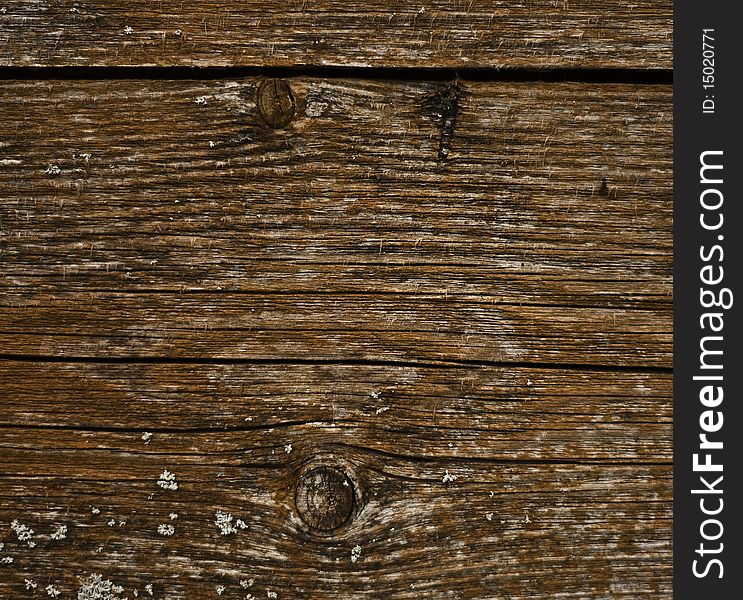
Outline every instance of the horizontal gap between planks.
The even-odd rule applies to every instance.
[[[566,82],[669,85],[673,82],[672,70],[660,69],[584,69],[486,68],[470,67],[457,69],[434,67],[407,68],[403,67],[349,67],[327,66],[261,67],[97,67],[72,66],[52,67],[11,67],[0,67],[0,80],[100,80],[133,79],[153,80],[226,79],[245,77],[287,78],[296,77],[391,80],[408,81],[444,81],[459,80],[490,82]]]
[[[574,363],[460,360],[443,360],[439,362],[384,360],[339,359],[267,359],[245,358],[209,357],[118,357],[56,356],[13,354],[0,354],[0,360],[22,362],[49,363],[148,364],[181,364],[185,365],[196,364],[219,365],[329,365],[375,367],[399,367],[457,369],[464,367],[494,367],[561,370],[577,370],[593,372],[673,373],[673,367],[609,365],[602,365]]]
[[[468,304],[480,304],[492,306],[538,308],[593,309],[611,311],[636,312],[649,312],[656,313],[662,310],[670,310],[673,301],[668,297],[652,300],[656,306],[645,307],[641,306],[601,305],[597,304],[521,302],[496,300],[492,297],[474,293],[470,294],[449,293],[445,299],[439,294],[411,294],[407,292],[389,291],[382,290],[371,293],[365,290],[334,291],[272,290],[231,290],[223,289],[218,293],[222,296],[294,297],[299,296],[315,296],[348,297],[361,296],[369,298],[401,296],[405,298],[412,296],[420,300],[438,301],[443,304],[451,304],[457,300],[469,300]],[[102,289],[95,289],[96,294],[108,294],[120,296],[170,296],[187,297],[191,295],[212,295],[215,291],[209,289],[180,292],[176,290],[158,289],[135,289],[122,292],[120,289]],[[0,308],[16,308],[24,302],[0,302]]]
[[[210,427],[130,427],[38,423],[0,423],[0,430],[52,430],[82,432],[94,432],[127,434],[134,433],[139,434],[145,431],[155,434],[206,434],[245,433],[310,426],[320,426],[342,428],[357,428],[361,425],[365,425],[369,422],[361,418],[347,418],[343,419],[314,419],[273,421],[262,424],[250,425]],[[539,427],[527,429],[523,427],[511,429],[453,426],[413,424],[415,425],[397,426],[395,433],[411,434],[421,430],[478,432],[485,433],[502,432],[525,433],[529,431],[541,432],[548,431],[565,431],[565,428],[551,428]],[[657,421],[632,421],[632,425],[649,425],[670,424],[670,421]],[[573,429],[577,431],[587,431],[593,429],[590,423],[586,427]],[[512,401],[494,401],[495,404],[510,403]],[[217,451],[217,453],[229,453],[233,450]],[[182,453],[189,456],[194,453]],[[576,413],[570,413],[571,417]]]

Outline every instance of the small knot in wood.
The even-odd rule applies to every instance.
[[[258,112],[262,120],[271,128],[278,129],[286,127],[294,116],[296,108],[295,100],[289,86],[285,81],[278,79],[263,80],[259,85],[257,91],[256,101]]]
[[[352,515],[355,499],[355,493],[353,485],[348,476],[339,469],[332,467],[322,466],[310,470],[302,475],[298,484],[295,501],[298,512],[303,521],[312,528],[324,532],[331,532],[346,523]]]

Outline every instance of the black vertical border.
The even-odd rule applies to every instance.
[[[743,598],[743,561],[740,513],[743,509],[740,491],[741,442],[741,376],[743,372],[740,308],[743,303],[743,288],[740,284],[743,267],[743,221],[741,217],[743,163],[741,159],[739,81],[743,80],[743,31],[736,15],[740,14],[740,5],[732,2],[675,0],[674,13],[674,597],[678,600],[730,600]],[[701,494],[693,494],[692,490],[704,487],[693,467],[693,453],[700,453],[700,415],[706,408],[699,401],[699,391],[703,384],[692,379],[699,372],[700,340],[704,335],[722,335],[724,400],[719,407],[724,419],[721,431],[708,437],[723,441],[724,449],[715,452],[715,461],[723,461],[724,472],[706,474],[711,481],[722,474],[724,508],[718,517],[725,529],[718,543],[702,539],[700,528],[705,518],[699,504]],[[706,264],[700,257],[700,247],[710,248],[716,243],[724,247],[724,259],[713,264],[723,266],[725,281],[716,288],[728,287],[733,291],[734,303],[730,310],[724,310],[724,331],[716,334],[701,329],[700,318],[705,311],[700,302],[700,269]],[[723,150],[723,184],[715,186],[724,194],[724,224],[718,232],[705,231],[700,225],[700,194],[707,186],[700,184],[700,153],[709,150]],[[715,29],[715,89],[703,89],[702,29]],[[724,571],[721,579],[717,567],[711,568],[707,577],[697,578],[693,572],[693,561],[698,559],[697,570],[704,571],[706,560],[720,558]],[[714,96],[715,114],[704,114],[702,104],[707,95]],[[702,543],[709,548],[724,544],[720,555],[696,553]],[[716,507],[716,496],[708,495],[710,508]]]

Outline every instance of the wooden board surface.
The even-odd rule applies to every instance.
[[[0,9],[0,65],[21,66],[288,66],[500,68],[513,67],[668,69],[672,66],[672,2],[668,0],[637,0],[629,4],[615,0],[425,0],[408,4],[381,0],[269,3],[258,0],[212,0],[199,2],[127,0],[85,0],[48,2],[21,0],[5,0]]]
[[[47,428],[51,431],[105,431],[126,437],[141,431],[163,432],[175,441],[177,434],[202,436],[204,445],[213,444],[238,452],[242,434],[266,436],[266,429],[276,428],[302,454],[303,437],[309,446],[339,443],[439,459],[465,457],[509,461],[557,461],[564,460],[621,462],[670,460],[671,407],[666,401],[671,389],[671,374],[526,367],[437,367],[333,365],[239,365],[54,363],[9,361],[0,364],[7,406],[0,418],[2,428]],[[80,398],[97,399],[80,406]]]
[[[342,597],[347,598],[544,598],[559,593],[567,597],[659,598],[670,594],[671,488],[670,374],[614,373],[532,368],[419,368],[415,367],[78,364],[5,362],[0,375],[9,382],[0,440],[3,523],[16,519],[35,530],[36,548],[5,536],[5,554],[16,559],[0,576],[0,593],[21,597],[25,578],[69,592],[81,586],[77,577],[99,572],[131,594],[151,583],[158,598],[217,598],[217,586],[225,586],[225,598],[266,597],[269,590],[284,598]],[[312,533],[297,516],[292,491],[305,465],[340,464],[351,475],[359,500],[354,520],[331,536]],[[218,510],[244,520],[248,528],[223,536],[214,521]],[[175,474],[178,490],[162,490],[156,483],[165,468]],[[49,539],[61,524],[68,527],[65,540]],[[158,526],[173,524],[173,536],[158,535]],[[239,581],[256,582],[246,591]]]
[[[665,598],[671,595],[672,507],[671,87],[664,85],[289,78],[279,82],[244,78],[231,80],[5,81],[0,91],[0,531],[0,597],[76,597],[100,579],[122,587],[122,598],[322,598]],[[315,467],[339,468],[353,501],[344,505],[331,478],[312,488]],[[308,526],[307,497],[342,523],[330,532]]]
[[[3,311],[0,315],[0,337],[5,354],[80,357],[207,357],[223,359],[524,362],[649,367],[671,366],[671,153],[670,88],[666,86],[460,83],[452,139],[436,104],[450,88],[424,83],[300,80],[290,82],[298,113],[286,129],[272,130],[256,115],[255,79],[227,82],[23,82],[3,87],[4,96],[24,99],[0,124],[5,146],[0,192],[3,196]]]

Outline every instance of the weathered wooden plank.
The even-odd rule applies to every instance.
[[[209,357],[220,359],[282,360],[434,362],[523,362],[658,367],[670,367],[672,354],[672,317],[670,310],[640,311],[633,310],[499,305],[489,302],[401,295],[390,297],[303,295],[298,297],[225,294],[209,298],[200,295],[82,294],[43,298],[23,306],[8,307],[0,313],[0,334],[5,355],[28,356],[151,358],[166,357],[186,359]]]
[[[670,366],[670,88],[622,85],[377,83],[291,79],[295,116],[281,130],[267,127],[286,116],[285,105],[256,102],[256,82],[17,82],[3,88],[0,178],[3,290],[0,337],[4,354],[179,361],[184,363],[0,362],[4,411],[0,419],[0,542],[0,595],[21,596],[28,581],[73,597],[93,572],[122,586],[126,595],[178,598],[225,597],[472,598],[657,598],[671,593],[671,374],[655,371],[443,365],[454,361],[563,363],[655,367]],[[295,494],[313,466],[321,464],[342,469],[356,494],[347,523],[330,534],[308,528]],[[247,525],[223,536],[214,523],[217,510],[228,511]],[[176,474],[179,489],[161,489],[156,482],[165,468]],[[192,364],[215,358],[240,364]]]
[[[285,435],[275,428],[273,444],[254,432],[244,432],[241,452],[224,453],[215,441],[205,462],[203,448],[190,453],[189,435],[158,435],[147,445],[134,434],[119,435],[85,432],[23,430],[3,433],[2,489],[3,554],[14,561],[1,566],[0,591],[20,598],[25,579],[56,587],[70,598],[89,574],[98,573],[123,588],[127,597],[151,583],[158,598],[217,597],[216,587],[224,584],[228,597],[267,597],[269,590],[281,598],[343,597],[347,598],[416,597],[492,598],[597,597],[654,598],[671,594],[671,465],[650,465],[507,463],[451,457],[435,460],[371,452],[358,446],[338,445],[306,427],[306,441],[323,441],[321,461],[341,464],[352,479],[359,499],[352,521],[329,536],[309,531],[295,510],[294,489],[305,458],[300,448],[289,453],[275,446]],[[247,526],[223,536],[216,525],[217,511],[228,512]],[[13,520],[34,530],[35,548],[18,539],[8,526]],[[165,469],[175,475],[176,490],[158,488],[158,480]],[[65,540],[49,539],[61,524],[67,527]],[[239,580],[254,583],[242,590]]]
[[[213,449],[234,457],[243,452],[245,435],[278,452],[289,442],[301,454],[312,455],[313,440],[351,445],[433,460],[451,457],[502,460],[544,460],[671,461],[671,374],[667,373],[530,368],[453,368],[341,365],[243,365],[44,363],[0,361],[0,380],[4,381],[4,411],[0,418],[0,428],[25,427],[39,429],[40,436],[71,436],[71,430],[108,431],[101,440],[135,441],[135,452],[143,430],[172,441],[187,435],[190,451],[208,456]],[[3,428],[3,438],[9,442],[11,434]],[[158,447],[154,438],[148,448]]]
[[[582,0],[535,2],[527,0],[424,0],[406,6],[386,0],[349,0],[342,2],[301,2],[270,4],[257,0],[211,0],[194,3],[166,0],[157,3],[141,0],[86,0],[52,2],[7,0],[0,11],[0,64],[22,66],[96,65],[219,66],[286,66],[309,65],[408,67],[534,67],[670,69],[672,62],[672,1],[638,0],[630,5],[614,0]]]
[[[0,166],[3,310],[0,316],[0,341],[7,354],[48,356],[217,357],[224,359],[314,359],[380,361],[503,361],[669,367],[671,363],[671,88],[667,86],[483,83],[442,84],[301,79],[289,81],[296,115],[283,129],[271,129],[256,107],[257,80],[232,81],[12,82],[2,88],[4,157]]]
[[[94,572],[125,589],[120,597],[137,595],[173,598],[212,597],[239,597],[318,598],[332,595],[351,598],[545,598],[654,598],[670,594],[672,525],[671,472],[671,377],[669,373],[531,368],[438,368],[344,365],[241,365],[50,363],[1,361],[0,378],[5,384],[0,429],[0,557],[14,560],[1,565],[0,594],[22,597],[27,580],[72,598]],[[309,529],[298,512],[295,491],[305,472],[317,464],[338,467],[350,477],[356,500],[350,521],[330,535]],[[235,530],[223,536],[216,524],[217,510],[231,513]],[[175,475],[176,490],[157,484],[166,469]],[[17,539],[23,525],[35,531],[29,540]]]

